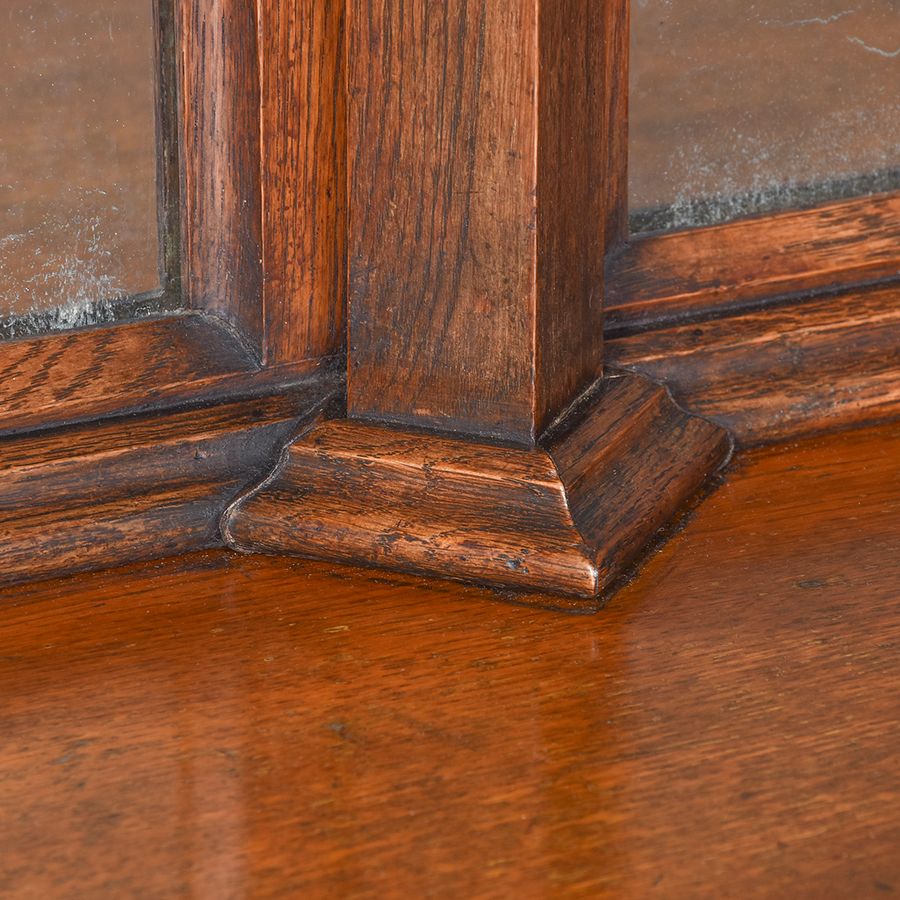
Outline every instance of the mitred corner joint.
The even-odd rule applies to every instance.
[[[636,374],[611,375],[537,450],[515,449],[346,420],[325,421],[298,436],[285,450],[273,475],[232,504],[222,522],[226,541],[234,549],[294,555],[470,580],[513,589],[567,594],[595,603],[626,573],[731,454],[731,439],[721,427],[680,410],[663,386]]]

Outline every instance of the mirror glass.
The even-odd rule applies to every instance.
[[[4,0],[0,13],[0,317],[6,337],[109,321],[124,304],[151,310],[160,289],[157,183],[157,31],[153,0]]]
[[[900,188],[900,0],[640,0],[631,0],[629,199],[632,231],[652,231],[713,225],[756,214],[815,206],[828,201]]]

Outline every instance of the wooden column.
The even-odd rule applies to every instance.
[[[350,286],[349,410],[352,416],[532,443],[546,425],[601,373],[604,188],[607,137],[604,127],[606,20],[600,0],[363,0],[349,4]]]
[[[307,555],[574,595],[591,609],[627,572],[729,454],[730,442],[723,430],[678,408],[661,385],[639,376],[602,372],[602,303],[605,248],[622,239],[625,219],[624,59],[628,23],[620,0],[353,0],[348,3],[348,227],[349,315],[347,420],[319,422],[289,445],[272,476],[232,505],[221,526],[227,541],[240,550]]]
[[[272,369],[339,355],[343,351],[346,272],[346,114],[344,0],[175,0],[179,53],[183,287],[186,305],[224,318],[237,330],[260,364]]]

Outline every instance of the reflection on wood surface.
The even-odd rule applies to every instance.
[[[616,898],[875,897],[900,888],[900,723],[896,712],[900,680],[900,428],[895,425],[747,455],[736,473],[607,609],[594,616],[572,616],[498,603],[483,589],[293,560],[208,554],[3,591],[0,600],[0,893],[12,897],[605,897]]]

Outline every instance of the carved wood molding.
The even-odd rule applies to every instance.
[[[285,450],[275,472],[230,507],[222,522],[226,543],[237,550],[300,555],[477,581],[524,590],[534,589],[575,595],[594,605],[632,568],[660,531],[672,522],[730,455],[731,441],[724,429],[679,409],[663,386],[639,376],[618,375],[605,379],[543,446],[532,449],[505,447],[348,420],[324,422],[299,435]]]
[[[320,379],[302,388],[272,396],[229,401],[202,408],[175,409],[12,436],[0,440],[0,584],[51,577],[220,546],[219,518],[235,495],[270,471],[287,439],[339,393],[339,384]]]
[[[741,445],[777,442],[819,432],[876,422],[900,415],[900,287],[893,285],[810,300],[707,321],[684,323],[611,341],[607,344],[609,363],[665,382],[679,403],[689,410],[712,419],[728,429]]]

